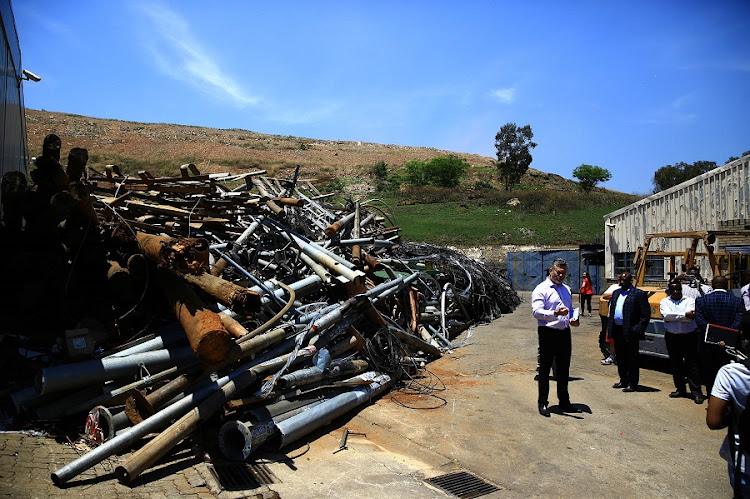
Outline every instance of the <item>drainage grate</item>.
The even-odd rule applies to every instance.
[[[230,463],[215,463],[210,468],[212,473],[223,489],[231,491],[252,489],[278,482],[277,478],[266,465],[260,464]]]
[[[446,474],[428,479],[424,481],[462,499],[469,499],[485,495],[500,490],[499,488],[468,472],[463,471]]]

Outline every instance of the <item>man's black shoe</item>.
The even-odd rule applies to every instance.
[[[617,389],[624,388],[627,386],[626,384],[622,382],[617,382],[619,383],[616,383],[611,387]]]
[[[548,408],[547,404],[543,404],[541,403],[538,405],[539,409],[539,414],[545,417],[550,417],[550,412]]]
[[[683,390],[679,390],[679,389],[672,392],[669,395],[670,398],[676,398],[687,397],[687,393]]]
[[[695,403],[699,405],[701,405],[705,400],[705,396],[699,393],[695,393],[697,394],[693,394],[693,398]]]
[[[569,413],[580,413],[583,411],[570,403],[566,403],[568,404],[560,404],[560,409],[562,412]]]
[[[534,381],[538,381],[539,379],[539,374],[537,374],[539,373],[535,374]]]
[[[629,386],[624,387],[622,391],[628,393],[637,391],[637,386],[635,386],[629,385]]]

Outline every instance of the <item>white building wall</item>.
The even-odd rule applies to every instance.
[[[614,253],[633,252],[643,244],[647,234],[678,231],[719,230],[719,221],[750,219],[750,154],[688,181],[648,197],[605,216],[605,271],[608,277],[613,278],[615,274]],[[659,238],[651,241],[650,250],[658,249],[664,251],[685,251],[688,240]],[[699,263],[703,269],[708,267],[705,262]]]

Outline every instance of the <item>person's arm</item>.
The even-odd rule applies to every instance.
[[[742,322],[742,318],[744,311],[744,304],[741,300],[737,300],[736,310],[734,312],[734,317],[732,323],[731,328],[739,330]]]
[[[681,321],[685,321],[685,316],[672,306],[668,298],[664,298],[660,303],[660,312],[664,321],[670,322]]]
[[[546,303],[546,296],[541,292],[534,292],[532,295],[532,312],[534,317],[538,320],[545,322],[549,322],[555,320],[557,316],[555,312],[556,311],[545,309]]]
[[[727,411],[728,402],[711,394],[709,399],[706,417],[706,424],[710,429],[715,430],[726,428],[728,424]]]
[[[700,299],[696,299],[695,314],[695,321],[697,326],[700,331],[706,331],[707,321],[704,314],[703,299],[699,298]]]

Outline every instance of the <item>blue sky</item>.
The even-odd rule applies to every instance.
[[[750,148],[750,1],[738,1],[518,2],[494,1],[357,1],[277,2],[226,1],[210,2],[130,1],[13,1],[24,67],[44,78],[40,83],[24,82],[26,107],[105,118],[252,130],[256,132],[335,140],[350,140],[429,147],[495,157],[494,136],[506,122],[531,125],[538,147],[532,151],[534,168],[572,178],[572,169],[584,163],[606,167],[614,176],[605,186],[626,192],[650,193],[654,171],[667,164],[708,160],[720,164]]]

